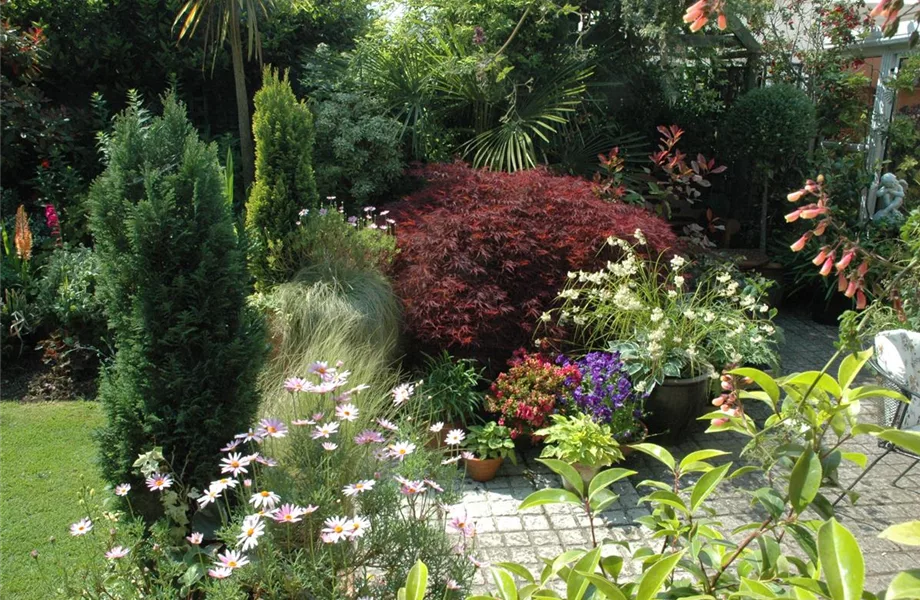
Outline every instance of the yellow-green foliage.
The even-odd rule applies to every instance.
[[[312,113],[306,104],[295,96],[286,75],[267,67],[263,74],[263,85],[254,98],[253,132],[255,140],[256,164],[255,181],[248,200],[246,224],[253,244],[250,253],[250,263],[257,289],[264,290],[290,279],[295,271],[282,257],[297,233],[299,214],[302,209],[314,209],[319,205],[313,169],[314,130]]]

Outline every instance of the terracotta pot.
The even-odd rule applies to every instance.
[[[503,462],[504,458],[482,459],[466,459],[466,470],[468,475],[474,480],[480,482],[486,482],[495,478]]]
[[[691,378],[666,378],[663,383],[657,386],[645,402],[645,423],[650,434],[655,435],[655,442],[675,443],[682,440],[696,422],[696,418],[706,412],[708,405],[708,396],[710,375],[708,373]]]

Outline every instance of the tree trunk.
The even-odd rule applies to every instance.
[[[764,176],[763,192],[762,196],[761,211],[760,244],[760,251],[765,253],[767,244],[768,211],[768,194],[770,177]]]
[[[241,46],[242,42],[241,37],[239,7],[237,1],[231,1],[230,30],[231,53],[234,78],[241,152],[244,189],[247,193],[254,180],[254,151],[249,108],[249,100],[246,88],[245,73]]]

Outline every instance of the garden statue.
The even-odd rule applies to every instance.
[[[872,216],[872,220],[877,223],[888,222],[892,222],[896,223],[904,219],[899,210],[903,202],[907,185],[905,180],[898,180],[895,174],[891,173],[886,173],[881,176],[876,193],[876,210]]]

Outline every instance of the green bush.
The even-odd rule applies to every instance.
[[[312,280],[357,272],[376,272],[385,269],[393,260],[397,253],[395,237],[389,234],[390,228],[384,220],[375,217],[373,212],[365,212],[364,218],[347,217],[334,207],[320,209],[303,215],[296,231],[291,237],[288,246],[280,260],[288,272],[297,274],[297,278]]]
[[[806,160],[810,141],[816,136],[816,124],[815,107],[803,91],[788,85],[775,85],[750,91],[738,99],[726,114],[721,133],[724,152],[727,158],[734,160],[751,160],[759,174],[775,174]]]
[[[201,142],[181,105],[171,95],[164,99],[163,117],[150,117],[137,101],[117,117],[106,149],[109,159],[106,169],[93,184],[89,197],[90,218],[100,270],[97,292],[105,307],[117,350],[114,364],[103,372],[99,395],[109,420],[98,436],[104,476],[111,482],[131,481],[132,465],[139,453],[159,445],[183,480],[196,486],[212,480],[219,450],[234,434],[248,427],[257,410],[256,378],[265,346],[263,327],[246,306],[247,280],[244,250],[236,235],[215,146]]]
[[[335,196],[349,207],[359,206],[381,197],[400,174],[402,169],[399,139],[401,126],[398,121],[386,115],[386,107],[377,99],[364,94],[335,92],[314,105],[317,144],[315,157],[317,186],[321,197]]]
[[[296,235],[300,211],[304,209],[312,210],[319,206],[313,170],[313,155],[314,133],[312,113],[304,102],[297,99],[285,74],[266,68],[263,73],[263,86],[255,95],[255,112],[253,116],[253,133],[255,140],[256,164],[255,181],[247,203],[246,223],[253,243],[250,254],[250,263],[257,289],[264,290],[288,280],[294,272],[282,257]]]
[[[99,263],[96,255],[91,248],[78,246],[73,248],[64,247],[53,251],[41,272],[42,276],[37,282],[37,303],[44,322],[47,326],[62,329],[85,343],[95,344],[99,341],[106,327],[103,306],[95,294],[95,290],[99,273]]]

